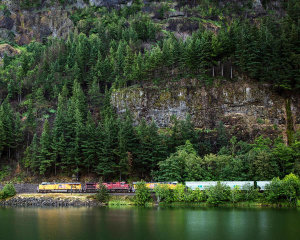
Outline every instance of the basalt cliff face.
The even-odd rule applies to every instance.
[[[271,89],[269,85],[247,81],[240,79],[235,82],[217,82],[212,86],[201,86],[195,81],[184,81],[168,84],[163,88],[159,87],[129,88],[114,91],[112,95],[111,102],[119,114],[125,113],[127,109],[131,111],[136,122],[144,118],[149,122],[154,120],[158,126],[163,128],[171,126],[173,116],[180,120],[185,119],[189,114],[196,128],[208,129],[212,129],[216,127],[218,122],[222,121],[232,134],[238,135],[241,139],[252,139],[260,134],[265,134],[269,136],[276,136],[281,132],[286,133],[289,122],[296,130],[300,125],[300,106],[299,95],[294,95],[286,97]]]
[[[19,45],[24,45],[29,43],[34,40],[37,41],[42,41],[48,37],[55,37],[66,38],[69,32],[74,29],[74,24],[70,17],[75,9],[81,9],[89,6],[102,7],[102,6],[117,9],[132,5],[134,1],[130,0],[69,0],[62,4],[54,0],[41,0],[37,6],[26,8],[22,8],[19,0],[3,0],[0,4],[6,8],[0,8],[0,40],[6,40],[15,42]],[[164,20],[162,27],[174,32],[179,37],[184,37],[199,28],[199,22],[192,18],[194,17],[202,19],[202,15],[182,11],[186,5],[193,4],[197,4],[197,1],[181,1],[167,2],[173,9],[165,13],[163,17],[158,13],[164,2],[158,1],[143,0],[144,6],[143,11],[149,13],[151,17],[159,21]],[[281,15],[280,0],[268,2],[268,7],[263,7],[261,0],[252,0],[252,10],[248,14],[254,18],[265,14],[269,8]],[[229,3],[238,6],[242,6],[246,3],[241,0],[223,0],[219,1],[220,9]],[[218,27],[208,21],[200,23],[206,28],[216,31]]]
[[[73,10],[84,8],[88,6],[94,6],[99,7],[103,6],[110,7],[119,8],[126,5],[131,5],[132,1],[124,0],[91,0],[88,2],[81,0],[74,1],[70,4],[63,6],[53,1],[43,0],[41,6],[33,9],[21,9],[19,5],[10,0],[5,0],[1,3],[7,7],[5,10],[0,10],[0,40],[7,40],[16,42],[19,45],[24,45],[29,43],[34,40],[41,42],[48,37],[53,37],[66,38],[69,32],[74,29],[74,25],[70,17],[72,14]]]

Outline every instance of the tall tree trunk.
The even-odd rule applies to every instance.
[[[221,75],[223,78],[224,74],[224,66],[225,65],[221,64]]]

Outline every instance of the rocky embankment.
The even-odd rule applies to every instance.
[[[16,190],[17,193],[37,193],[37,189],[39,184],[22,183],[18,183],[20,184],[14,184],[14,186]],[[0,190],[2,190],[2,188],[3,188],[5,184],[0,184]]]
[[[30,194],[32,195],[24,194],[19,194],[12,198],[0,201],[0,206],[24,207],[34,206],[35,207],[80,207],[84,206],[87,207],[102,206],[102,203],[98,202],[98,201],[93,199],[89,199],[88,197],[80,195],[66,195],[68,196],[61,194],[47,194],[49,195],[41,194]]]

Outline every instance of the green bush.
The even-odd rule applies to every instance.
[[[173,191],[174,195],[174,201],[177,202],[182,202],[186,200],[186,195],[185,186],[182,184],[177,184],[174,189]]]
[[[188,189],[186,193],[186,201],[191,202],[205,202],[207,199],[205,192],[200,190],[201,189],[197,188],[194,190]]]
[[[206,193],[207,193],[208,199],[207,197],[207,202],[214,205],[218,205],[229,200],[231,192],[230,187],[220,183],[219,181],[215,186],[213,186],[209,187],[209,188]]]
[[[281,180],[278,178],[273,178],[273,179],[270,184],[266,186],[265,196],[266,200],[272,203],[288,202],[289,205],[296,206],[297,204],[297,199],[300,195],[300,181],[299,177],[291,173],[291,174],[287,175]]]
[[[232,203],[236,203],[241,201],[243,199],[243,195],[242,192],[238,186],[235,186],[231,191],[230,196],[230,200]]]
[[[154,189],[155,194],[157,198],[157,201],[158,203],[161,202],[169,203],[174,201],[174,194],[172,190],[170,190],[168,186],[164,184],[157,184]]]
[[[265,196],[266,200],[272,203],[278,203],[282,200],[284,195],[283,188],[283,184],[281,180],[277,177],[278,178],[273,178],[270,184],[267,185],[265,189]]]
[[[287,202],[291,205],[296,206],[297,204],[297,200],[300,196],[300,181],[299,177],[291,173],[291,174],[285,176],[283,180],[282,179],[284,191],[284,196]]]
[[[16,191],[13,184],[10,183],[5,185],[0,193],[0,198],[3,199],[4,199],[15,196],[16,195]]]
[[[106,203],[109,201],[109,194],[107,189],[106,186],[101,183],[99,183],[99,189],[96,195],[96,198],[99,202]]]
[[[136,192],[134,200],[135,204],[141,206],[145,206],[147,202],[149,202],[151,198],[150,192],[146,185],[147,184],[143,181],[137,183],[135,189],[136,187],[135,194]]]
[[[242,199],[240,200],[247,201],[253,201],[257,199],[258,195],[258,189],[253,186],[249,183],[242,186],[243,195],[242,193]]]

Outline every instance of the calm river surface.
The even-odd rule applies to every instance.
[[[259,240],[275,239],[282,240],[293,239],[300,240],[300,210],[276,209],[242,209],[220,208],[179,208],[88,208],[0,208],[0,240],[93,240],[97,239],[110,240],[150,240],[159,239],[164,240],[169,239],[173,240],[182,239],[186,240],[193,239],[205,239],[240,240],[244,239]]]

